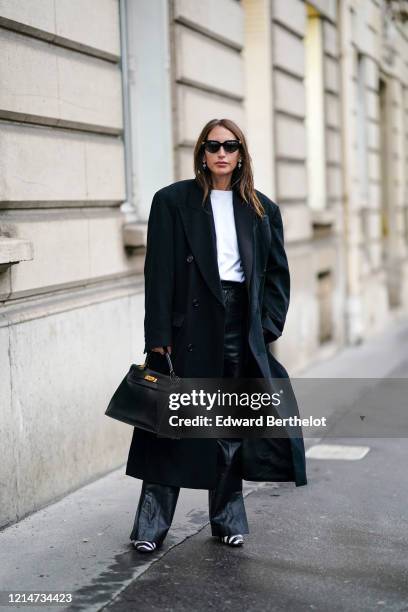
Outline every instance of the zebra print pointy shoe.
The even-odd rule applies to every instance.
[[[157,548],[157,544],[155,542],[138,540],[132,540],[132,545],[133,543],[134,548],[140,552],[152,552]]]
[[[244,542],[244,537],[240,534],[236,534],[238,535],[224,536],[220,536],[220,540],[221,542],[230,546],[242,546]]]

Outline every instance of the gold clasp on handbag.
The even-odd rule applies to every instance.
[[[146,375],[145,374],[144,379],[152,382],[156,382],[157,380],[157,378],[151,375]]]

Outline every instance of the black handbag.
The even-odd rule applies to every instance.
[[[160,436],[161,423],[168,405],[168,397],[170,393],[177,392],[182,379],[175,374],[172,362],[169,354],[166,350],[165,354],[169,368],[169,375],[148,368],[148,363],[151,352],[148,351],[144,365],[132,364],[128,372],[113,395],[105,412],[107,416]],[[174,434],[161,437],[179,438],[176,427]]]

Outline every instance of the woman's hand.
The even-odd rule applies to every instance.
[[[163,355],[165,352],[164,347],[159,347],[151,349],[151,351],[156,352],[158,352]],[[168,346],[166,347],[169,354],[171,354],[172,347],[170,346]]]

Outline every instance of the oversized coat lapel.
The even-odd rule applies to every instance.
[[[193,181],[191,189],[185,202],[185,206],[181,206],[180,210],[189,246],[204,279],[208,286],[220,303],[224,306],[223,296],[218,268],[216,238],[216,234],[210,195],[202,205],[202,190],[196,181]],[[233,204],[238,246],[245,275],[246,286],[249,291],[253,269],[253,260],[255,232],[257,226],[256,215],[250,206],[243,201],[239,193],[233,189]]]
[[[238,246],[245,275],[246,284],[249,296],[251,282],[253,271],[254,245],[256,237],[257,221],[256,216],[249,204],[245,203],[238,192],[233,190],[233,202],[235,222],[237,236]]]

